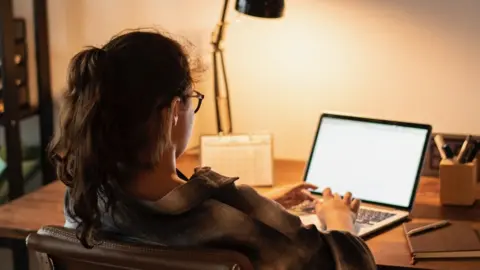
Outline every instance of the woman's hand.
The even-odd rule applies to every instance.
[[[316,205],[316,212],[318,217],[322,223],[326,226],[328,230],[339,230],[348,231],[352,233],[356,233],[354,225],[355,221],[360,205],[360,201],[356,199],[352,200],[352,194],[349,192],[346,193],[342,199],[338,193],[332,194],[331,188],[326,188],[323,192],[323,201],[319,201]]]
[[[312,195],[311,197],[309,190],[314,190],[318,188],[316,186],[308,183],[302,183],[294,185],[286,186],[274,190],[270,193],[265,196],[277,202],[287,209],[291,207],[299,204],[307,200],[309,201],[316,200]]]

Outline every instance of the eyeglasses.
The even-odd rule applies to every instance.
[[[197,113],[199,110],[201,106],[203,100],[205,96],[199,92],[195,90],[193,90],[193,93],[186,96],[192,98],[192,106],[194,109],[194,113]]]

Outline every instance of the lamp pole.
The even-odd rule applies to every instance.
[[[212,55],[213,59],[214,77],[215,106],[217,122],[217,132],[221,134],[230,134],[232,131],[232,123],[230,105],[228,81],[227,78],[223,49],[221,45],[223,38],[224,31],[226,23],[225,20],[229,2],[229,0],[225,0],[220,20],[212,34],[212,38],[211,43],[213,48]],[[223,92],[220,86],[220,71],[223,78]]]
[[[229,95],[229,90],[222,44],[224,32],[226,25],[225,21],[228,7],[229,7],[229,0],[225,0],[224,3],[220,20],[212,34],[211,44],[213,48],[212,54],[213,58],[215,105],[217,121],[217,131],[220,135],[232,133],[232,124],[231,109]],[[283,16],[285,5],[284,0],[236,0],[236,10],[243,14],[265,18],[279,18]],[[223,79],[223,90],[220,84],[220,72]]]

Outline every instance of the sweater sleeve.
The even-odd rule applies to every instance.
[[[332,254],[333,260],[335,263],[335,269],[341,270],[354,269],[377,269],[373,256],[368,247],[362,239],[347,232],[335,231],[330,231],[332,232],[323,233],[323,239],[327,242]]]
[[[238,186],[232,185],[230,192],[222,193],[229,195],[220,198],[226,203],[236,208],[249,216],[268,230],[273,230],[285,236],[288,240],[281,243],[290,243],[292,248],[284,247],[284,250],[296,253],[299,259],[309,265],[306,269],[328,269],[327,265],[331,265],[335,269],[342,270],[365,269],[376,269],[376,265],[372,254],[362,239],[348,232],[337,231],[321,232],[313,225],[304,226],[298,216],[292,214],[286,211],[282,206],[275,202],[258,194],[253,188],[246,186]],[[266,239],[260,241],[269,241]]]

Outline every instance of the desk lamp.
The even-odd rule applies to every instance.
[[[226,13],[228,8],[229,0],[225,0],[220,21],[212,34],[212,39],[211,43],[213,47],[214,86],[215,98],[215,105],[217,121],[217,132],[221,134],[230,134],[232,131],[232,125],[229,96],[229,91],[224,59],[223,50],[221,46],[226,22],[225,23]],[[239,12],[248,15],[264,18],[279,18],[283,16],[285,5],[284,0],[236,0],[235,9]],[[220,88],[220,83],[219,72],[222,73],[224,88],[222,92]]]

